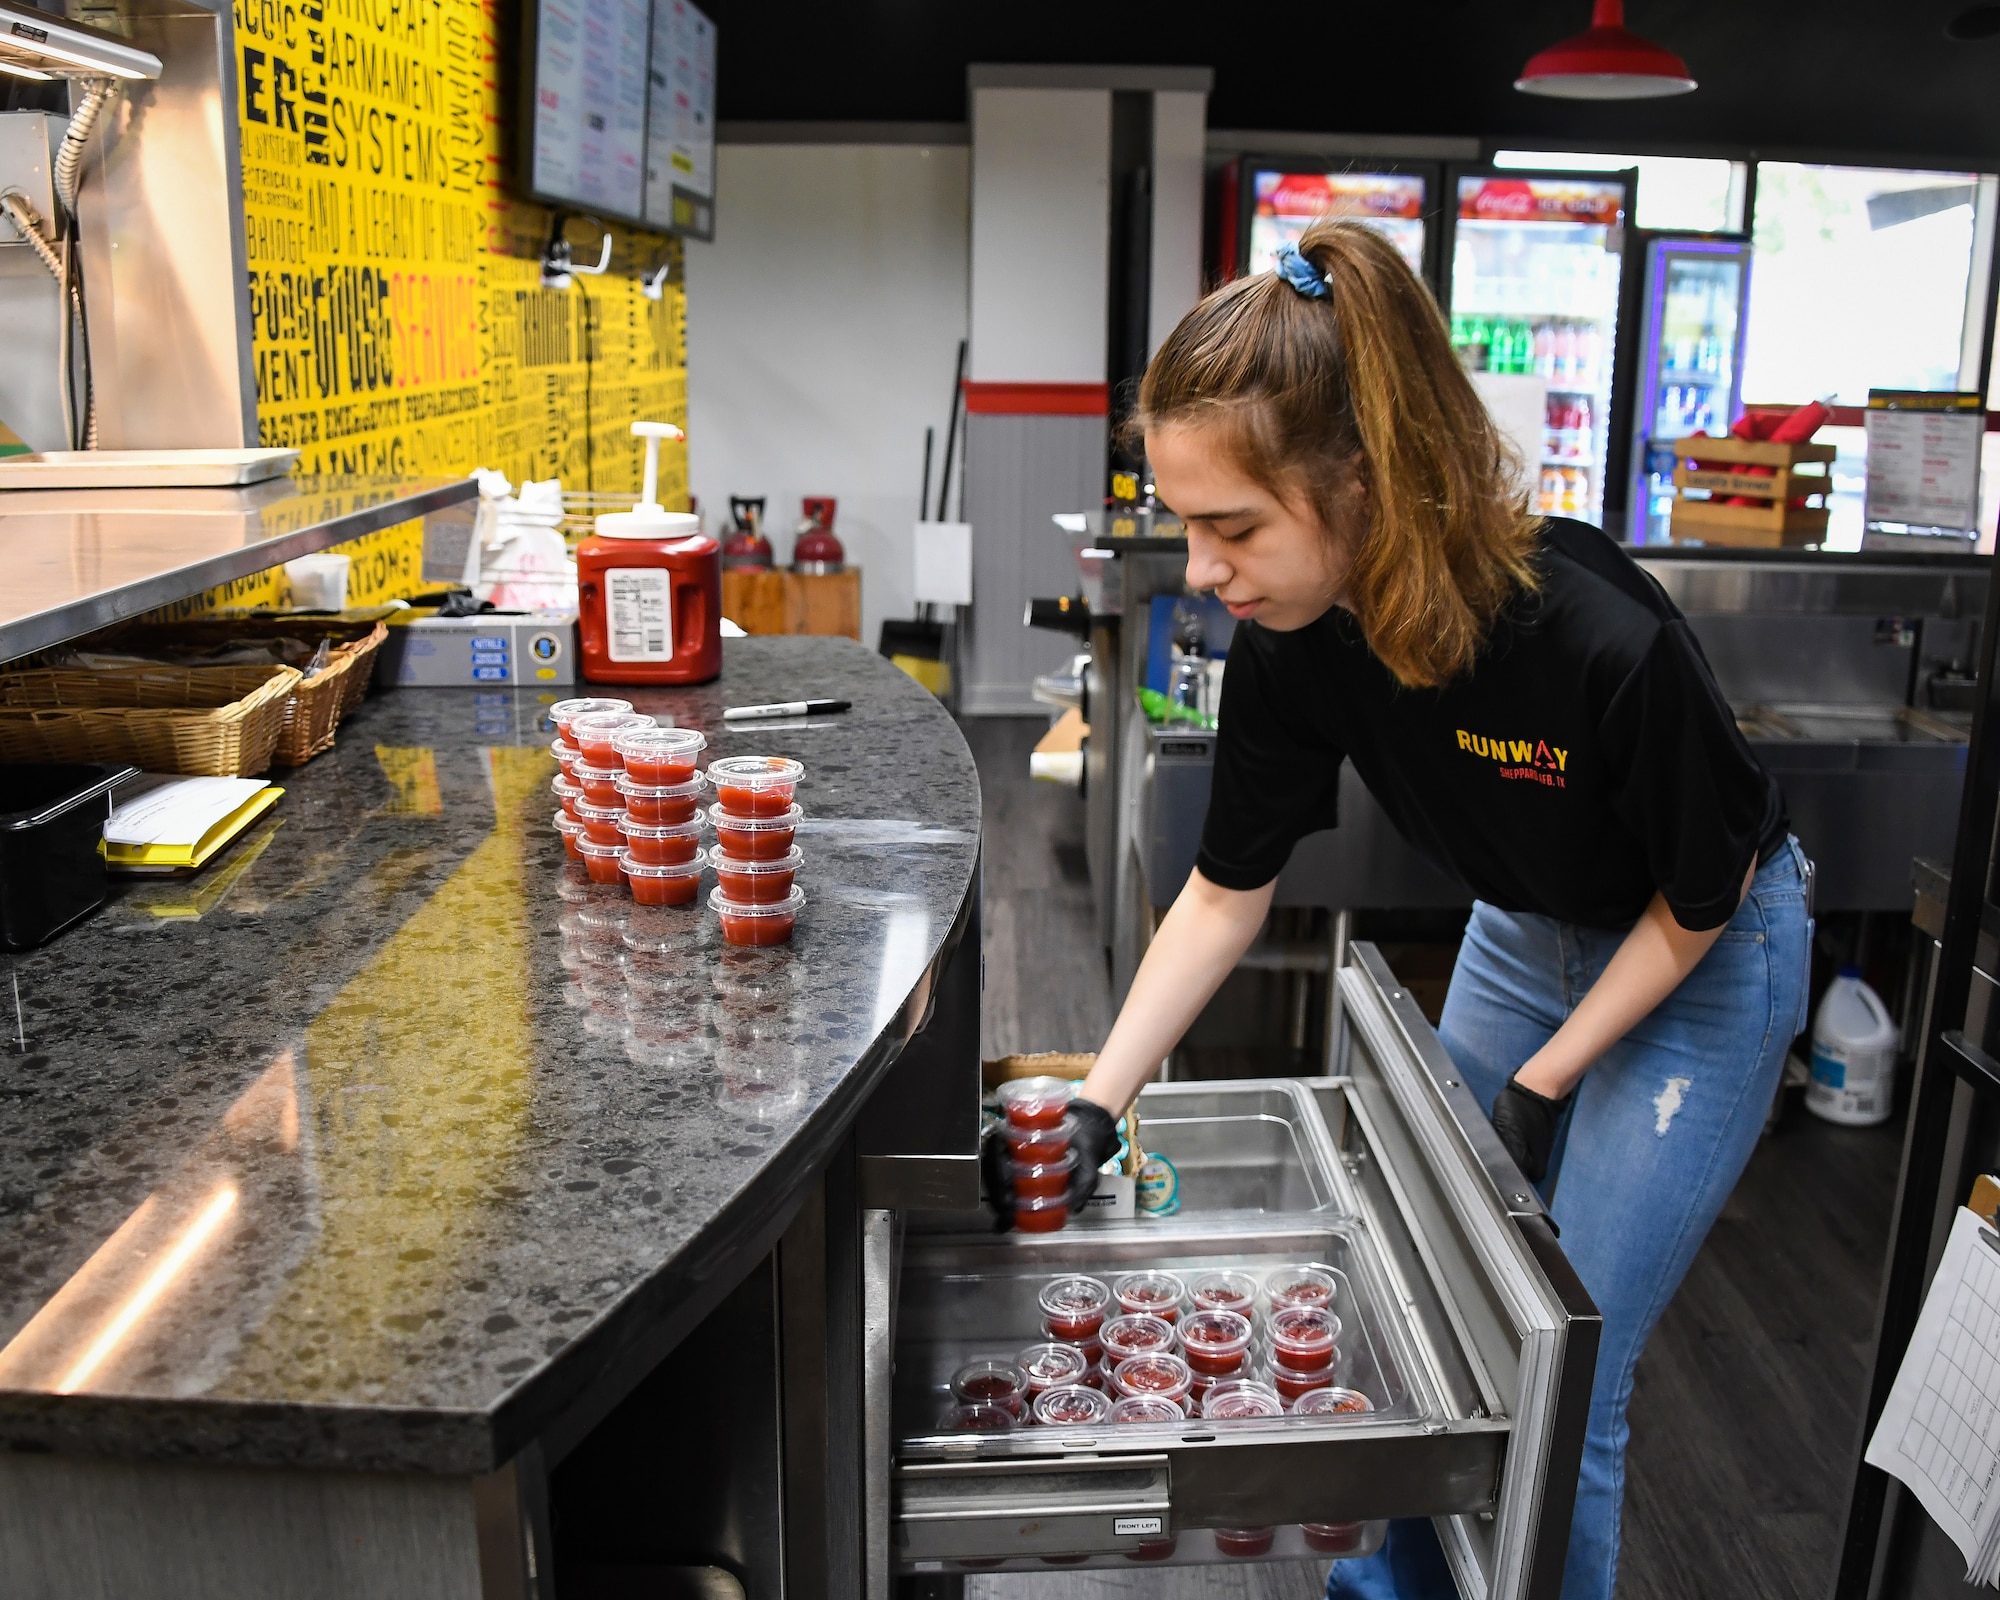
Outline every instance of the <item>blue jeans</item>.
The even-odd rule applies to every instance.
[[[1803,858],[1795,839],[1758,871],[1750,893],[1709,952],[1681,985],[1598,1061],[1575,1092],[1544,1184],[1564,1251],[1604,1319],[1563,1584],[1563,1600],[1611,1600],[1616,1572],[1629,1399],[1640,1353],[1756,1146],[1792,1039],[1805,1028],[1810,937]],[[1473,909],[1443,1012],[1439,1035],[1465,1081],[1488,1111],[1509,1076],[1546,1042],[1600,975],[1625,936],[1479,905]],[[1330,1600],[1430,1600],[1455,1593],[1428,1521],[1392,1523],[1390,1539],[1375,1557],[1335,1564],[1326,1586]]]

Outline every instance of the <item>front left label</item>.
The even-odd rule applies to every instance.
[[[639,568],[635,569],[608,569],[605,573],[608,655],[614,662],[655,662],[672,660],[673,651],[671,620],[671,578],[665,568]]]

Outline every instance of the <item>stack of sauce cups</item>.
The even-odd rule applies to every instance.
[[[1076,1157],[1070,1146],[1075,1125],[1068,1112],[1072,1086],[1067,1080],[1043,1076],[1007,1081],[998,1089],[1010,1153],[1015,1228],[1025,1232],[1044,1232],[1060,1230],[1067,1223],[1069,1181]]]
[[[626,709],[575,710],[588,702],[563,702],[557,709],[567,714],[557,722],[561,733],[555,751],[564,776],[577,791],[573,799],[564,790],[565,810],[583,827],[578,846],[591,881],[609,886],[622,883],[624,804],[616,783],[623,770],[612,743],[616,735],[624,729],[654,725],[654,718]]]
[[[560,701],[550,709],[549,717],[558,730],[551,747],[561,771],[551,785],[562,808],[553,818],[554,825],[564,840],[566,854],[573,860],[583,861],[582,843],[585,837],[585,829],[577,808],[584,796],[581,784],[575,781],[575,769],[582,755],[571,737],[573,722],[588,715],[630,713],[630,702],[621,699],[587,697]]]
[[[706,775],[718,798],[708,811],[718,841],[709,855],[719,881],[709,900],[718,915],[726,943],[741,946],[766,946],[788,942],[805,897],[793,880],[804,856],[792,841],[803,812],[794,799],[803,764],[785,757],[741,756],[711,761]]]
[[[618,729],[611,741],[620,766],[614,786],[624,814],[619,825],[624,846],[620,866],[636,902],[649,905],[683,905],[695,902],[704,865],[698,798],[704,785],[695,764],[706,737],[696,730],[654,726]]]

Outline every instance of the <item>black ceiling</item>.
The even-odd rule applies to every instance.
[[[1208,65],[1216,71],[1209,123],[1218,128],[1487,136],[1513,141],[1640,142],[1658,148],[1746,147],[1765,151],[1974,158],[2000,155],[2000,39],[1966,0],[1628,0],[1628,25],[1685,57],[1701,88],[1678,99],[1614,105],[1553,101],[1515,93],[1510,84],[1527,55],[1587,25],[1589,0],[1395,0],[1391,3],[1160,0],[1112,5],[1096,0],[1013,0],[1003,5],[931,0],[857,0],[844,6],[783,0],[703,0],[720,27],[719,115],[722,120],[963,121],[969,62]],[[1956,17],[1961,31],[1988,35],[1963,41],[1946,35]]]

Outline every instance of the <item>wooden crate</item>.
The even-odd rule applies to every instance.
[[[1719,439],[1698,435],[1674,442],[1676,498],[1672,510],[1673,536],[1735,546],[1770,547],[1816,543],[1823,539],[1827,528],[1830,466],[1837,453],[1831,445]],[[1722,504],[1719,499],[1688,498],[1686,490],[1704,491],[1716,497],[1736,496],[1754,499],[1750,505]],[[1794,506],[1788,502],[1799,497],[1817,498],[1818,505]],[[1770,469],[1767,474],[1742,470],[1751,466]]]
[[[838,573],[811,575],[780,569],[729,568],[722,573],[722,613],[750,634],[844,636],[859,640],[861,629],[861,570],[850,567]]]

